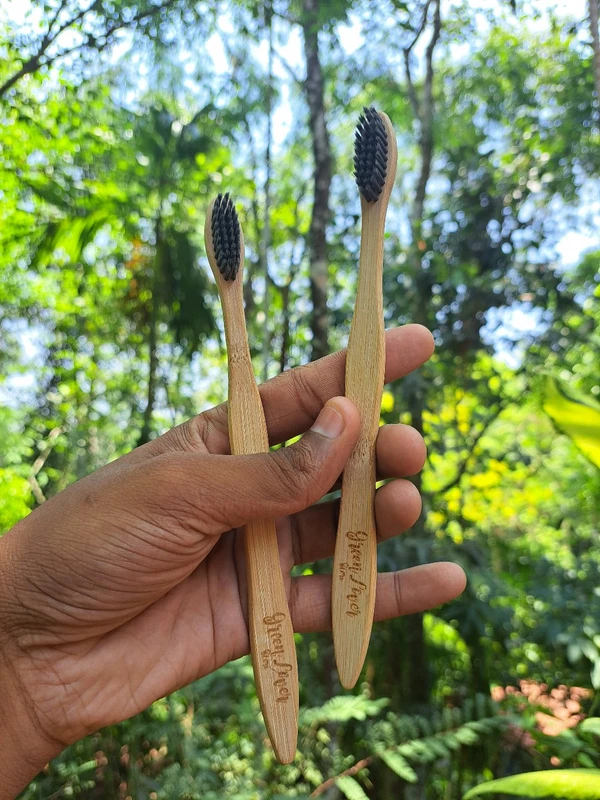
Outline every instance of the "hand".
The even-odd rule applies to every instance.
[[[345,353],[340,352],[282,375],[260,387],[272,445],[309,430],[297,443],[270,453],[250,456],[229,456],[226,405],[213,408],[80,481],[41,506],[0,540],[0,676],[5,690],[3,732],[17,765],[4,781],[17,791],[65,746],[95,730],[134,715],[154,701],[248,652],[244,556],[241,526],[257,517],[277,518],[280,552],[293,622],[297,631],[325,630],[330,627],[330,578],[324,574],[290,579],[291,567],[333,555],[338,502],[313,505],[335,484],[357,437],[359,414],[343,393]],[[379,576],[375,618],[383,619],[431,608],[458,595],[464,589],[464,574],[456,564],[437,563]],[[420,435],[408,425],[390,425],[381,429],[376,443],[379,477],[401,478],[422,469],[426,452]],[[413,525],[420,513],[420,496],[412,483],[398,478],[378,490],[375,500],[379,539],[386,539]],[[387,333],[386,380],[393,380],[420,366],[433,352],[432,336],[421,326],[407,326]]]

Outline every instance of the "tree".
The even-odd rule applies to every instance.
[[[30,10],[43,10],[42,31],[32,22],[28,30],[21,32],[13,39],[7,39],[0,44],[10,53],[0,84],[0,99],[4,98],[23,77],[48,69],[72,56],[87,62],[116,43],[123,32],[129,31],[153,38],[159,38],[164,29],[173,24],[173,15],[185,14],[188,24],[192,17],[193,5],[179,0],[164,0],[158,3],[147,0],[118,0],[114,3],[103,0],[94,0],[81,7],[81,3],[71,0],[50,0],[43,4],[35,2]]]

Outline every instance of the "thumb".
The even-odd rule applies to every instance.
[[[315,502],[328,492],[341,473],[357,439],[360,423],[358,411],[352,402],[344,397],[337,397],[329,400],[309,430],[295,444],[267,453],[251,455],[178,455],[178,476],[169,489],[170,499],[181,508],[182,492],[187,500],[186,516],[195,518],[195,525],[202,533],[216,535],[259,518],[273,518],[299,511]],[[153,463],[166,457],[160,455]]]

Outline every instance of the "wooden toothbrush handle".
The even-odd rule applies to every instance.
[[[360,674],[367,651],[372,625],[377,575],[377,557],[375,524],[373,516],[374,476],[369,459],[363,458],[362,454],[369,449],[369,443],[364,439],[360,444],[361,453],[347,462],[342,485],[342,495],[350,496],[350,502],[343,502],[340,512],[332,580],[332,624],[335,655],[338,672],[342,686],[348,689],[354,686]]]
[[[298,716],[298,674],[293,629],[279,561],[275,525],[272,520],[258,520],[246,526],[245,535],[248,582],[248,607],[251,653],[257,691],[267,730],[276,755],[281,763],[290,763],[296,755]]]
[[[381,219],[375,219],[376,225],[371,224],[368,217],[363,229],[358,290],[347,353],[345,394],[358,408],[361,419],[361,428],[358,441],[344,469],[332,580],[332,623],[335,657],[341,683],[346,688],[352,688],[358,679],[366,656],[372,625],[376,592],[377,570],[376,532],[374,510],[376,467],[375,447],[379,424],[385,365],[385,349],[382,290],[383,225]]]
[[[298,690],[298,673],[293,628],[280,564],[275,522],[264,519],[249,523],[244,530],[248,583],[248,608],[250,645],[257,691],[267,730],[277,758],[283,763],[290,763],[296,754],[299,697]],[[229,344],[229,406],[228,411],[231,448],[233,454],[249,454],[268,452],[268,437],[261,400],[256,384],[246,342]]]

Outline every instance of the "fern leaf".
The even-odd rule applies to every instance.
[[[427,738],[424,742],[434,757],[444,758],[449,756],[450,752],[447,746],[446,746],[444,738],[432,738]]]
[[[369,716],[376,716],[389,701],[384,698],[377,700],[372,700],[362,695],[355,696],[338,696],[334,697],[321,706],[303,710],[301,714],[301,723],[305,725],[323,724],[331,722],[343,723],[352,719],[363,721]]]
[[[418,776],[403,756],[396,751],[391,751],[387,750],[380,753],[381,758],[386,765],[396,774],[404,780],[410,783],[416,783],[418,780]]]
[[[358,782],[350,776],[342,776],[337,778],[335,782],[337,787],[348,800],[368,800],[368,797]]]
[[[477,732],[467,725],[466,725],[456,730],[455,735],[456,739],[462,744],[468,746],[474,745],[478,743],[479,739]]]
[[[451,732],[443,734],[444,744],[452,750],[459,750],[461,746],[461,743],[458,738],[456,733]]]

